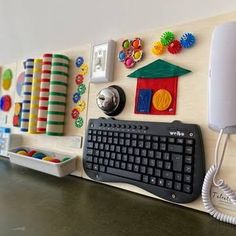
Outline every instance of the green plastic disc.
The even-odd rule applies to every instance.
[[[8,90],[9,90],[10,86],[11,88],[12,77],[13,79],[13,74],[11,69],[7,69],[3,72],[3,76],[2,80],[3,78],[2,85],[3,89]]]

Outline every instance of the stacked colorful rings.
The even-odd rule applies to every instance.
[[[52,62],[50,82],[50,87],[48,107],[47,118],[46,133],[49,135],[60,136],[64,135],[64,125],[65,119],[66,103],[67,89],[67,85],[69,74],[69,59],[67,56],[59,54],[54,54],[52,58]]]
[[[44,54],[43,56],[42,71],[40,88],[39,101],[39,106],[37,124],[37,132],[44,133],[46,132],[47,116],[48,107],[49,91],[50,84],[51,68],[52,58],[52,54]]]
[[[32,81],[33,75],[34,59],[27,59],[24,64],[25,64],[25,74],[23,86],[23,97],[22,106],[21,125],[21,131],[26,132],[28,132],[29,121],[30,107],[31,99]]]
[[[36,133],[37,133],[37,123],[39,107],[39,101],[40,85],[41,81],[42,65],[42,59],[36,59],[34,60],[33,77],[32,82],[31,101],[30,106],[29,125],[28,132],[33,134]]]

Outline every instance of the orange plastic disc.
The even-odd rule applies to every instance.
[[[168,109],[171,104],[172,100],[172,97],[169,91],[165,89],[159,89],[159,90],[155,92],[152,99],[152,103],[155,109],[160,111],[164,111]]]

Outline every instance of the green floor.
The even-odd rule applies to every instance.
[[[29,235],[35,236],[39,235],[46,236],[63,235],[74,236],[89,236],[104,235],[102,236],[143,235],[147,236],[158,235],[162,236],[169,235],[177,236],[196,235],[202,236],[217,235],[236,235],[236,227],[218,222],[206,214],[194,211],[125,191],[73,177],[67,177],[62,179],[10,164],[8,160],[0,158],[0,236]]]

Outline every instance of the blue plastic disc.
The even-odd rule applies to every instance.
[[[81,96],[80,93],[76,92],[75,94],[74,92],[73,98],[73,102],[76,103],[80,100]]]
[[[126,53],[124,51],[120,51],[118,56],[119,60],[119,61],[123,62],[126,58]]]

